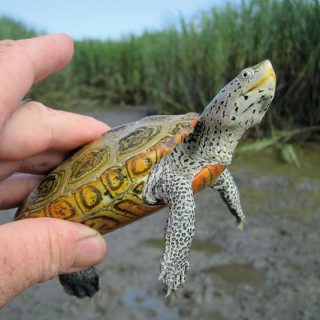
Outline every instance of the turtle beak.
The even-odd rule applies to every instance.
[[[256,74],[260,75],[248,88],[247,87],[243,93],[244,94],[246,94],[262,87],[267,88],[271,91],[275,91],[276,77],[274,70],[270,61],[266,60],[262,62],[253,67],[253,70],[254,68]]]

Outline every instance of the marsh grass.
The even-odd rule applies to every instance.
[[[278,82],[275,100],[264,124],[254,132],[259,136],[271,136],[275,130],[288,130],[292,128],[314,126],[320,124],[320,3],[315,0],[246,0],[236,7],[230,4],[198,14],[194,19],[188,21],[182,17],[177,22],[158,32],[145,32],[140,36],[130,35],[118,41],[84,40],[76,42],[76,53],[70,67],[58,75],[35,87],[31,96],[51,105],[73,108],[83,99],[95,100],[95,105],[150,105],[157,113],[182,113],[188,111],[201,111],[220,88],[243,68],[268,58],[272,61],[278,77]],[[9,36],[10,32],[3,32],[2,26],[4,22],[3,18],[0,22],[0,37]],[[313,137],[320,136],[314,131]]]

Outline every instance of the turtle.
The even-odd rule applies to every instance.
[[[231,163],[234,150],[243,134],[251,127],[261,122],[273,99],[275,91],[276,76],[270,60],[264,60],[256,65],[245,69],[221,89],[200,115],[192,112],[182,115],[157,115],[146,117],[138,121],[116,127],[105,133],[97,140],[80,148],[55,169],[49,173],[18,209],[15,219],[46,217],[65,219],[82,223],[97,230],[102,234],[108,233],[168,206],[169,210],[165,231],[165,247],[160,263],[160,277],[168,296],[184,284],[189,265],[188,257],[195,231],[195,205],[194,194],[208,187],[218,191],[240,228],[246,219],[241,206],[239,192],[235,181],[227,167]],[[60,281],[67,293],[80,297],[93,296],[99,289],[99,277],[95,267],[60,276]]]

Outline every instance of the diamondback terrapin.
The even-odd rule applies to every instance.
[[[166,226],[164,251],[160,265],[160,276],[169,294],[183,284],[189,267],[188,256],[194,234],[195,218],[194,193],[208,187],[218,190],[222,198],[240,225],[244,222],[244,215],[241,207],[238,189],[227,167],[231,162],[233,152],[244,132],[261,121],[274,96],[276,76],[270,62],[266,60],[254,66],[245,69],[221,90],[200,115],[193,113],[182,115],[159,115],[147,117],[136,122],[117,127],[107,132],[99,139],[81,148],[48,175],[32,193],[17,212],[16,219],[43,217],[51,217],[80,222],[97,230],[103,234],[114,230],[160,209],[166,205],[170,208]],[[94,268],[60,276],[60,280],[66,291],[79,297],[92,296],[99,288],[98,276]]]

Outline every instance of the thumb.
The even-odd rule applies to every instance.
[[[17,221],[0,226],[0,307],[7,303],[9,300],[34,284],[48,280],[61,273],[66,273],[94,265],[102,261],[106,253],[106,243],[98,232],[81,224],[67,221],[49,218],[36,218]]]

